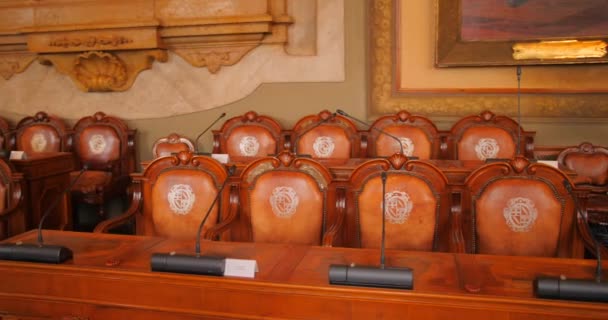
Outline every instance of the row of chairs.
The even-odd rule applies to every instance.
[[[445,175],[435,166],[425,161],[411,160],[400,154],[385,158],[372,159],[355,168],[346,184],[336,183],[327,168],[314,159],[297,157],[287,150],[274,157],[264,157],[254,160],[236,177],[230,177],[225,167],[212,158],[183,151],[175,155],[161,157],[151,162],[141,174],[133,176],[133,200],[126,213],[97,225],[96,232],[107,232],[120,225],[135,220],[137,234],[195,240],[199,224],[209,211],[209,217],[203,229],[205,238],[221,240],[376,248],[380,247],[382,214],[386,217],[386,246],[391,249],[582,258],[585,250],[593,247],[593,239],[587,228],[585,213],[577,214],[574,195],[567,185],[571,181],[562,171],[547,165],[531,162],[523,157],[515,157],[512,161],[486,164],[472,173],[466,180],[463,188],[451,188]],[[226,180],[229,186],[221,189]],[[213,206],[216,196],[220,200]]]
[[[378,118],[369,128],[360,131],[347,116],[333,114],[326,109],[317,114],[302,117],[291,130],[283,129],[278,122],[270,117],[251,111],[226,121],[219,130],[213,130],[214,141],[213,152],[227,154],[231,157],[261,157],[277,153],[285,149],[312,156],[312,158],[351,158],[386,157],[400,151],[407,156],[422,159],[484,160],[488,158],[510,158],[520,154],[533,159],[535,132],[525,131],[511,118],[486,111],[478,115],[465,117],[455,123],[449,131],[440,131],[430,119],[403,111]],[[194,144],[187,138],[176,134],[157,140],[153,148],[153,155],[158,156],[167,155],[178,150],[195,149]]]
[[[43,112],[39,112],[32,116],[26,117],[19,121],[15,128],[11,129],[5,119],[0,119],[0,149],[24,151],[28,157],[35,157],[43,154],[61,152],[72,152],[74,156],[75,166],[72,178],[78,176],[80,169],[86,166],[88,169],[78,180],[71,191],[75,201],[89,203],[97,206],[100,215],[104,215],[103,204],[112,198],[124,195],[130,182],[129,174],[136,171],[135,140],[136,130],[130,129],[121,119],[98,112],[91,116],[80,118],[71,129],[61,119]]]

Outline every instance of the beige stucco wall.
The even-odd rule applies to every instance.
[[[252,94],[241,100],[215,109],[162,119],[128,120],[129,126],[138,129],[138,154],[141,161],[151,157],[151,146],[155,140],[172,132],[177,132],[193,138],[215,118],[224,111],[230,116],[240,115],[249,110],[254,110],[261,114],[271,115],[289,129],[300,117],[326,109],[343,108],[355,116],[366,117],[367,106],[366,81],[367,83],[366,40],[367,31],[365,20],[367,8],[364,0],[345,0],[345,58],[346,80],[342,82],[261,84]],[[523,123],[524,129],[537,131],[537,144],[548,145],[562,145],[575,144],[585,140],[593,143],[608,145],[605,139],[608,135],[607,119],[524,119]],[[15,123],[24,116],[14,113],[10,113],[0,109],[0,114]],[[211,135],[209,132],[202,140],[204,144],[203,150],[207,151],[211,150]],[[452,120],[437,119],[442,129],[448,128]],[[146,88],[152,92],[155,88]],[[494,111],[500,114],[500,109]],[[98,107],[103,111],[103,106]]]

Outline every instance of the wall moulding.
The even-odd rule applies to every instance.
[[[36,1],[5,1],[0,4],[0,74],[8,80],[13,74],[24,71],[37,56],[41,62],[55,66],[59,72],[70,76],[79,88],[85,91],[123,91],[129,89],[140,72],[151,67],[153,61],[166,62],[168,50],[174,52],[195,67],[207,68],[211,73],[218,73],[222,67],[236,64],[249,52],[260,45],[273,44],[287,45],[288,29],[294,22],[288,12],[288,4],[297,0],[134,0],[130,1],[114,0],[40,0]],[[113,75],[89,77],[83,74],[92,66],[97,66]],[[300,46],[309,47],[315,40],[314,36]],[[305,51],[296,49],[289,52],[300,54]],[[302,19],[310,24],[314,19]],[[309,2],[316,4],[316,0],[305,0]]]

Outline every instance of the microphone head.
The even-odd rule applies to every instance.
[[[344,116],[348,115],[345,113],[347,112],[342,111],[344,110],[338,109],[337,108],[336,113]]]
[[[387,174],[384,170],[381,174],[381,179],[385,181],[386,181],[387,177]]]
[[[226,115],[225,111],[224,113],[221,114],[220,117],[221,118],[225,117]]]

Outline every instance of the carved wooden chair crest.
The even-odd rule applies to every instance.
[[[72,140],[71,133],[61,119],[50,115],[44,112],[38,112],[33,116],[29,116],[22,119],[17,125],[13,143],[16,150],[21,150],[28,154],[52,152],[67,152],[71,151],[72,145]]]
[[[22,190],[23,180],[22,174],[13,172],[9,166],[4,160],[0,160],[0,240],[26,231],[27,223],[23,205],[24,190]]]
[[[438,129],[432,121],[425,117],[412,115],[405,111],[400,111],[395,114],[383,116],[377,119],[370,127],[368,134],[368,149],[371,157],[387,157],[402,150],[405,156],[410,157],[414,156],[423,159],[435,159],[439,158],[441,143]],[[400,140],[401,148],[397,140],[383,133],[383,131],[396,137]]]
[[[294,151],[299,155],[304,154],[309,155],[316,159],[325,159],[329,158],[340,159],[356,158],[365,157],[366,151],[361,148],[361,139],[356,127],[351,120],[343,116],[334,114],[325,109],[318,114],[306,116],[301,119],[295,124],[291,138],[291,143],[294,147]]]
[[[99,205],[99,213],[103,216],[103,203],[110,198],[119,195],[126,195],[126,189],[130,182],[129,174],[135,171],[135,145],[134,141],[136,130],[129,129],[123,121],[117,118],[107,115],[102,112],[98,112],[91,116],[82,118],[74,125],[74,149],[77,167],[86,165],[88,169],[75,184],[72,190],[72,194],[77,201],[82,201],[92,204]],[[74,178],[79,172],[73,172]]]
[[[533,144],[535,132],[526,132],[511,118],[504,116],[496,115],[490,111],[484,111],[480,115],[464,117],[453,125],[447,139],[448,157],[453,159],[464,160],[482,160],[496,158],[511,159],[518,155],[523,155],[529,158],[533,158]],[[518,145],[518,138],[521,139],[519,145],[519,154],[517,149]]]
[[[283,149],[283,144],[282,129],[278,122],[270,117],[263,115],[258,115],[255,111],[250,111],[241,116],[231,118],[224,123],[220,130],[213,130],[214,140],[214,153],[225,153],[232,157],[265,157],[271,154],[276,154]]]
[[[339,226],[342,221],[334,206],[328,204],[336,202],[336,192],[330,184],[331,180],[331,175],[325,167],[313,160],[304,158],[295,158],[293,154],[285,151],[275,157],[266,157],[252,162],[241,172],[240,209],[240,217],[246,231],[243,241],[316,245],[332,245],[338,236]]]
[[[465,181],[465,192],[463,204],[463,232],[468,251],[473,253],[578,258],[583,258],[584,247],[593,248],[593,242],[586,226],[586,217],[577,214],[573,195],[565,185],[571,183],[566,175],[558,169],[542,164],[530,163],[525,157],[517,157],[509,162],[494,163],[486,165],[473,172]]]
[[[395,154],[387,159],[375,159],[358,166],[351,174],[347,196],[347,221],[344,227],[354,247],[380,248],[382,225],[382,172],[386,173],[384,200],[385,200],[386,248],[406,250],[441,251],[449,251],[450,229],[450,199],[447,179],[442,172],[433,165],[419,161],[408,161],[406,156]]]
[[[152,152],[154,158],[173,155],[183,151],[187,151],[194,152],[195,148],[193,142],[189,139],[176,133],[172,133],[165,137],[161,138],[156,141],[153,146]]]
[[[203,156],[197,156],[188,151],[182,151],[175,155],[158,158],[151,162],[141,174],[133,175],[132,196],[131,207],[120,216],[102,222],[96,227],[95,232],[105,232],[134,218],[136,219],[136,235],[149,235],[194,240],[199,226],[217,195],[223,183],[229,178],[226,170],[222,164],[212,158]],[[212,208],[203,228],[203,234],[216,225],[221,221],[229,220],[230,215],[236,215],[237,196],[230,199],[230,186],[226,185],[219,199]]]

